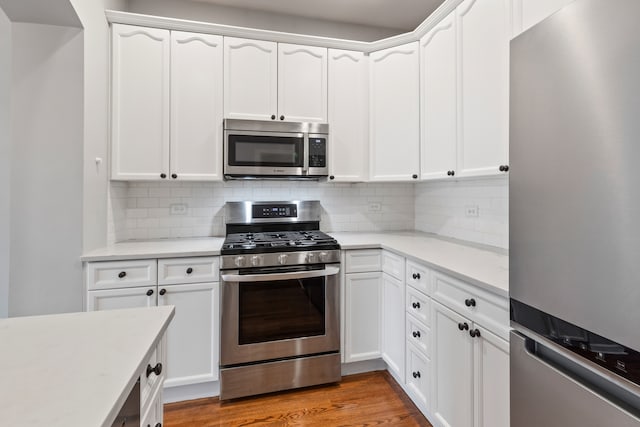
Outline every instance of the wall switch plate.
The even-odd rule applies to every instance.
[[[381,211],[381,207],[382,207],[380,202],[370,202],[368,205],[368,209],[366,209],[370,212],[377,212]]]
[[[187,210],[188,206],[186,203],[177,203],[173,204],[170,204],[170,215],[183,215],[187,214]]]
[[[477,205],[469,205],[465,206],[465,216],[468,217],[478,217],[479,215],[479,206]]]

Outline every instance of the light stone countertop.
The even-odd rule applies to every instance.
[[[0,426],[27,427],[110,427],[142,370],[167,328],[174,314],[174,306],[128,309],[0,319]]]
[[[328,233],[337,239],[343,250],[380,248],[386,249],[502,296],[508,297],[508,256],[505,250],[472,244],[427,233],[406,231],[408,232],[342,232]],[[156,240],[123,242],[87,253],[82,256],[82,261],[100,261],[154,258],[209,256],[219,255],[224,238],[220,237],[206,238],[162,239]]]

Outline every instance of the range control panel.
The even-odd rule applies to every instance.
[[[256,219],[263,218],[296,218],[298,214],[296,204],[282,204],[266,205],[263,204],[259,205],[252,205],[252,218]]]

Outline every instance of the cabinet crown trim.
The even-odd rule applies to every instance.
[[[155,36],[146,31],[142,30],[131,30],[133,31],[124,32],[120,32],[118,35],[122,37],[132,37],[138,35],[143,35],[157,41],[164,41],[163,37]]]
[[[213,47],[218,47],[219,43],[212,42],[201,37],[195,36],[193,36],[188,38],[182,39],[176,39],[177,44],[178,43],[183,44],[189,43],[195,41],[199,41],[206,45]]]

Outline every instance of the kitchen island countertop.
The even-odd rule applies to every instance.
[[[174,306],[76,313],[0,319],[0,425],[20,427],[107,427],[111,426],[145,364],[166,330],[174,314]]]

